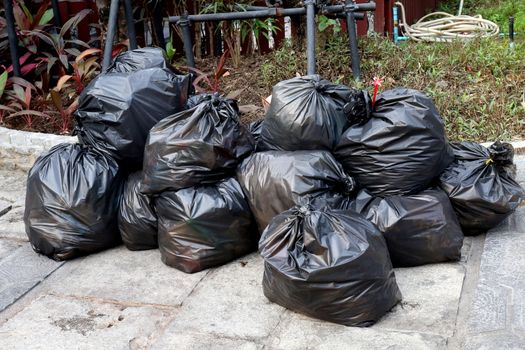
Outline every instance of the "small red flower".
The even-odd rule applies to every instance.
[[[372,108],[373,108],[375,104],[377,96],[377,93],[385,78],[384,77],[380,78],[378,77],[374,77],[373,80],[373,85],[374,89],[373,91]]]

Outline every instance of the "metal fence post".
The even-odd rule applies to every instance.
[[[109,16],[108,23],[108,27],[106,35],[106,40],[104,50],[102,69],[104,72],[108,68],[111,62],[112,56],[113,43],[115,38],[117,25],[117,19],[119,7],[119,0],[111,0]]]
[[[8,35],[8,39],[10,51],[11,58],[13,67],[13,72],[14,76],[19,76],[21,75],[19,59],[18,50],[18,39],[16,34],[15,23],[13,12],[13,7],[12,0],[4,0],[4,5]]]
[[[349,42],[351,57],[352,72],[354,80],[360,80],[360,60],[358,46],[356,27],[356,23],[354,14],[354,10],[355,2],[352,0],[346,0],[345,5],[345,10],[347,30],[349,38]]]
[[[131,0],[124,0],[124,7],[127,25],[127,29],[129,44],[130,49],[132,50],[137,49],[137,44],[135,28],[135,20],[134,20],[132,4]]]
[[[316,70],[315,51],[315,4],[315,0],[305,0],[304,5],[306,6],[307,26],[307,74],[310,75],[315,74]]]

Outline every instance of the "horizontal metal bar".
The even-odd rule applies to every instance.
[[[250,10],[246,11],[236,12],[214,13],[189,15],[187,19],[192,22],[219,21],[250,19],[269,17],[278,17],[298,15],[303,15],[307,12],[305,8],[276,8],[254,7],[249,7]],[[326,6],[321,8],[323,13],[343,13],[348,9],[354,12],[375,10],[376,6],[375,2],[371,2],[369,3],[356,4],[351,6],[340,5]],[[170,23],[176,23],[182,18],[179,16],[170,16],[168,19]]]
[[[306,13],[306,8],[293,8],[287,9],[273,8],[269,8],[265,10],[234,12],[217,13],[203,14],[189,15],[188,19],[192,22],[217,21],[251,19],[269,17],[279,17],[295,15],[301,15]],[[182,18],[179,16],[171,16],[167,18],[171,24],[177,22]]]

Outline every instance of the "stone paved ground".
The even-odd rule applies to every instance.
[[[474,350],[525,349],[525,207],[521,208],[504,223],[484,236],[466,239],[461,262],[396,269],[396,275],[404,300],[374,326],[364,329],[335,325],[299,315],[268,302],[262,294],[262,259],[255,253],[221,267],[189,275],[163,265],[158,251],[131,252],[122,247],[63,263],[58,263],[33,253],[25,235],[22,220],[25,193],[24,188],[25,173],[12,170],[0,170],[0,349],[288,349],[463,349]],[[525,155],[517,158],[520,182],[525,186]]]

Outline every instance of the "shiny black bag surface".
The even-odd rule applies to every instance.
[[[440,175],[440,186],[448,195],[457,214],[465,235],[476,235],[484,232],[496,226],[512,213],[525,197],[525,191],[514,179],[515,167],[513,163],[513,149],[511,144],[497,142],[488,148],[473,142],[452,143],[456,160]]]
[[[196,185],[211,184],[233,175],[238,164],[253,151],[253,139],[249,132],[239,121],[237,103],[233,100],[227,99],[214,95],[200,95],[196,105],[192,108],[164,119],[152,128],[146,143],[143,172],[144,176],[141,191],[148,194],[155,194],[170,190],[175,190]]]
[[[313,210],[307,206],[293,208],[275,217],[262,235],[258,248],[264,260],[263,292],[269,300],[294,311],[316,318],[349,326],[370,326],[378,320],[401,299],[401,294],[397,285],[384,238],[374,225],[359,214],[348,210]]]
[[[431,99],[420,91],[400,88],[386,91],[379,96],[369,121],[363,124],[353,126],[347,129],[335,151],[336,157],[350,175],[354,176],[360,187],[364,187],[373,195],[385,197],[387,196],[413,194],[424,190],[453,161],[453,154],[446,137],[443,122]]]
[[[394,196],[383,198],[371,196],[366,190],[361,190],[352,204],[350,208],[362,214],[375,225],[382,232],[387,244],[392,262],[394,266],[412,266],[449,261],[456,261],[460,259],[463,236],[457,217],[446,193],[438,189],[428,189],[417,194],[404,196]]]
[[[369,114],[368,101],[368,95],[362,91],[351,89],[343,85],[334,84],[316,75],[309,75],[279,82],[273,87],[271,103],[261,126],[260,141],[258,146],[262,150],[296,151],[301,150],[332,150],[338,143],[343,132],[355,119],[360,120]],[[363,102],[360,108],[359,101]]]
[[[52,148],[50,151],[38,158],[28,175],[27,184],[27,191],[24,220],[27,235],[34,250],[56,260],[64,260],[96,252],[113,247],[121,242],[117,222],[117,215],[125,178],[114,160],[88,146],[76,144],[62,144]]]
[[[253,154],[242,163],[237,170],[237,177],[242,187],[255,218],[260,232],[264,230],[273,217],[298,204],[310,203],[317,207],[325,206],[340,207],[348,200],[348,196],[356,189],[354,180],[344,172],[342,167],[328,151],[297,151],[293,152],[275,151],[267,151]]]
[[[164,192],[156,200],[156,205],[159,222],[159,245],[162,261],[166,264],[188,273],[196,272],[215,266],[221,265],[255,250],[259,236],[255,227],[251,213],[243,193],[237,181],[233,177],[215,184],[199,186]]]
[[[139,250],[154,249],[158,247],[157,230],[157,218],[154,206],[153,200],[140,192],[140,186],[142,179],[142,172],[136,172],[129,175],[124,188],[123,195],[119,210],[118,223],[121,236],[124,243],[129,250]]]
[[[140,169],[142,165],[145,142],[149,131],[159,120],[185,109],[189,86],[189,75],[178,75],[169,68],[160,68],[156,67],[122,72],[110,72],[101,74],[92,81],[83,91],[79,97],[79,106],[75,114],[77,125],[77,132],[81,143],[87,144],[109,154],[123,166],[132,169]]]

